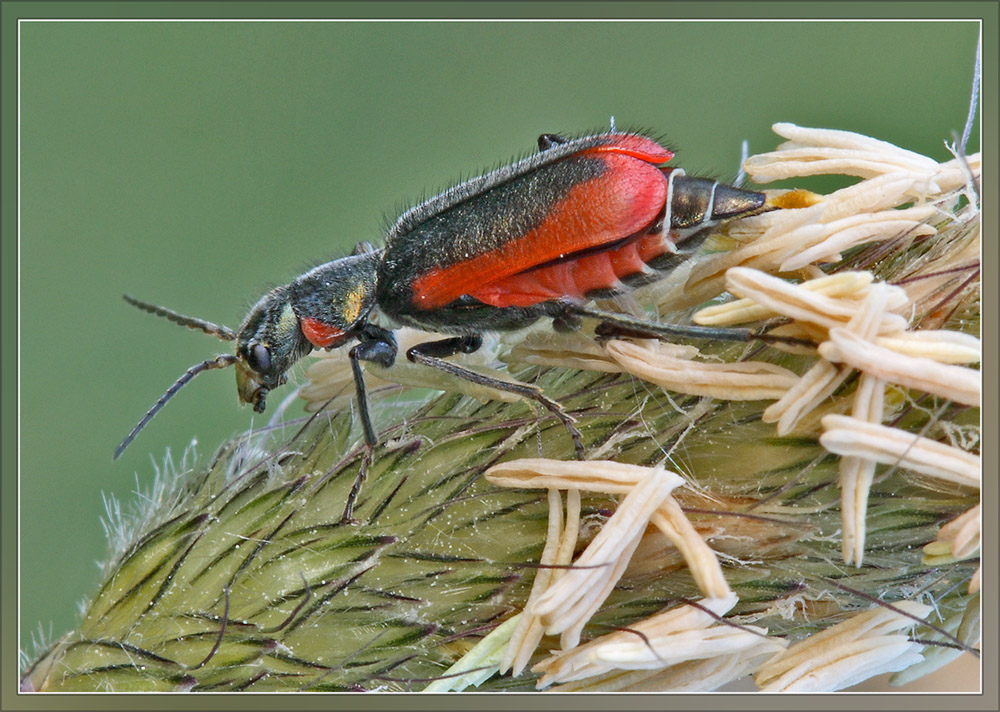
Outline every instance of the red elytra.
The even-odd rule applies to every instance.
[[[639,236],[654,223],[664,208],[668,191],[668,177],[657,165],[668,161],[674,154],[650,139],[634,135],[619,136],[615,143],[581,151],[580,155],[599,156],[607,168],[602,175],[573,187],[540,225],[495,250],[449,266],[434,269],[414,280],[415,307],[424,311],[443,307],[466,294],[494,307],[530,306],[561,297],[581,297],[595,290],[613,286],[621,278],[641,271],[645,262],[668,250],[660,235],[640,243],[631,241],[617,248],[563,262],[546,265],[567,255],[611,244],[632,236]],[[520,265],[544,265],[524,272]]]
[[[619,134],[614,143],[588,149],[582,153],[617,153],[633,157],[649,163],[660,164],[667,162],[674,156],[673,152],[665,148],[655,141],[647,137],[636,134]]]

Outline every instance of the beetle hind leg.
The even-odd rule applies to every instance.
[[[546,397],[537,386],[506,381],[482,374],[443,359],[457,353],[472,353],[481,346],[482,340],[480,335],[474,334],[418,344],[407,350],[407,359],[488,388],[515,394],[534,401],[556,416],[568,430],[573,440],[577,459],[581,460],[585,459],[582,435],[575,425],[575,419],[566,412],[559,403]]]
[[[599,340],[623,337],[668,339],[678,337],[740,342],[759,341],[771,344],[779,343],[797,346],[816,347],[813,342],[793,337],[787,337],[769,334],[764,330],[757,330],[745,328],[723,328],[703,326],[694,324],[662,324],[626,315],[589,308],[583,305],[568,303],[563,306],[566,311],[579,317],[587,317],[600,320],[595,332]]]

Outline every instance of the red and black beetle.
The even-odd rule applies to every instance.
[[[555,329],[577,329],[583,316],[600,320],[599,332],[662,336],[681,335],[748,340],[760,336],[749,330],[721,330],[690,326],[662,325],[588,307],[588,299],[608,296],[655,278],[687,257],[716,222],[765,210],[765,194],[685,175],[682,169],[662,167],[674,154],[654,140],[640,134],[611,132],[568,140],[551,133],[540,136],[538,153],[460,184],[403,213],[392,226],[381,251],[363,242],[354,254],[317,267],[265,295],[253,308],[237,332],[126,297],[133,305],[236,343],[236,355],[224,354],[192,367],[161,397],[118,447],[116,458],[160,408],[198,372],[235,364],[239,399],[262,413],[268,392],[284,383],[291,364],[315,348],[331,349],[357,341],[349,353],[367,450],[358,479],[346,505],[343,519],[348,520],[378,438],[369,414],[361,361],[391,366],[399,350],[391,331],[369,321],[376,309],[393,321],[450,336],[407,349],[408,359],[497,389],[514,392],[540,403],[563,422],[574,439],[578,457],[583,457],[583,441],[572,417],[535,387],[493,379],[443,359],[480,349],[483,331],[519,329],[543,317],[552,317]]]

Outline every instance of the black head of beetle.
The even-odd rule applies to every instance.
[[[361,243],[353,254],[321,265],[300,276],[289,284],[278,287],[265,294],[251,309],[238,331],[125,296],[126,301],[143,310],[166,318],[178,324],[214,335],[221,340],[236,342],[235,354],[223,354],[192,366],[159,398],[114,452],[116,460],[138,433],[174,395],[196,375],[204,371],[235,365],[238,398],[241,403],[251,405],[258,414],[265,410],[267,394],[287,381],[287,372],[297,361],[315,348],[333,348],[354,339],[367,325],[367,319],[374,306],[374,285],[380,253],[366,243]]]
[[[312,350],[312,346],[302,333],[298,319],[288,298],[288,285],[273,290],[260,299],[247,316],[237,335],[235,370],[238,396],[241,403],[251,405],[258,414],[264,411],[268,392],[284,384],[287,379],[286,373],[296,361]]]

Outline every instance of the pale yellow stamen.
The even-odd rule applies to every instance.
[[[570,650],[559,651],[534,667],[532,671],[544,673],[538,683],[539,687],[603,676],[622,670],[661,669],[705,659],[741,654],[759,657],[762,648],[771,654],[783,648],[784,641],[764,638],[767,630],[751,626],[740,628],[719,623],[716,617],[725,614],[736,602],[736,596],[731,594],[723,598],[701,600],[698,606],[684,605],[646,619],[632,626],[630,630],[613,632]]]
[[[905,171],[921,176],[931,177],[938,172],[938,163],[930,158],[898,147],[890,143],[848,131],[800,127],[790,123],[776,123],[771,127],[774,132],[789,140],[779,145],[775,151],[751,157],[744,164],[745,171],[757,182],[811,175],[836,174],[871,178],[887,173]],[[924,190],[937,192],[941,189],[936,184]]]
[[[952,539],[953,554],[956,558],[962,559],[970,557],[980,549],[982,520],[981,513],[981,505],[978,505],[959,517],[943,526],[939,535]]]
[[[704,308],[695,313],[692,319],[697,324],[716,326],[723,326],[767,319],[779,314],[761,305],[753,299],[744,298]],[[854,300],[863,298],[874,278],[870,272],[853,272],[847,271],[802,282],[800,287],[833,299],[848,298]]]
[[[830,330],[830,341],[819,346],[819,354],[831,362],[843,363],[892,383],[929,392],[967,405],[980,406],[981,388],[980,373],[975,370],[954,365],[941,364],[928,358],[906,356],[863,340],[845,329],[835,328]]]
[[[727,288],[735,294],[749,298],[777,314],[818,325],[827,329],[842,327],[858,312],[857,301],[835,299],[755,270],[744,268],[733,268],[726,273]],[[905,318],[897,314],[883,313],[878,329],[878,333],[892,333],[904,330],[907,325]],[[887,286],[887,305],[900,305],[906,302],[905,292],[899,288]]]
[[[838,367],[822,359],[812,366],[784,396],[765,409],[762,414],[762,421],[769,423],[776,422],[776,432],[782,436],[791,433],[802,419],[834,393],[853,371],[848,367]]]
[[[790,371],[774,364],[763,362],[708,363],[676,357],[622,340],[612,340],[605,344],[605,350],[628,372],[642,379],[676,392],[733,400],[751,400],[779,398],[796,383],[798,377]]]
[[[852,563],[858,567],[862,566],[866,534],[866,519],[868,498],[873,480],[876,464],[873,460],[849,456],[841,457],[839,465],[839,482],[841,490],[841,510],[842,528],[841,539],[842,559],[847,565]]]
[[[874,459],[855,455],[842,456],[840,463],[840,474],[842,521],[842,552],[845,563],[855,562],[856,566],[861,566],[863,558],[866,530],[867,503],[877,463]],[[862,373],[852,406],[853,420],[875,424],[880,423],[884,412],[884,395],[885,381]]]
[[[540,617],[550,635],[571,631],[571,640],[564,641],[564,647],[574,647],[578,641],[580,630],[605,599],[624,570],[648,523],[650,517],[669,495],[670,491],[684,482],[682,478],[661,468],[653,468],[624,498],[612,516],[601,529],[587,548],[574,563],[575,568],[568,571],[542,594],[527,612]]]
[[[972,557],[979,551],[981,543],[981,505],[977,505],[942,526],[935,541],[925,545],[923,549],[924,553],[923,563],[927,565],[938,565]]]
[[[839,690],[881,673],[901,670],[922,660],[920,653],[924,646],[909,641],[907,636],[893,633],[915,626],[913,618],[880,606],[813,635],[793,645],[759,670],[754,679],[763,691],[802,692]],[[896,608],[919,619],[925,618],[932,611],[931,607],[912,601],[902,601],[892,604]]]
[[[781,398],[764,411],[761,418],[766,422],[778,422],[777,432],[783,435],[791,432],[801,419],[815,408],[841,385],[852,371],[847,367],[838,367],[821,359]],[[848,328],[864,338],[871,338],[884,321],[886,309],[898,292],[881,283],[867,285],[864,290],[865,297],[862,302],[854,302],[854,310],[846,324]],[[772,278],[759,282],[767,286]]]
[[[874,343],[878,346],[909,357],[926,358],[940,363],[957,364],[977,363],[981,361],[981,344],[979,339],[963,332],[946,330],[921,330],[919,331],[909,331],[877,337]]]
[[[577,489],[610,494],[626,494],[650,474],[651,468],[612,461],[563,461],[540,458],[526,458],[496,464],[486,471],[485,476],[492,484],[502,487],[523,488]]]
[[[882,212],[910,202],[927,194],[917,186],[924,183],[924,177],[905,171],[898,171],[883,174],[841,189],[829,195],[823,205],[823,213],[822,222],[829,222],[842,219],[850,216]]]
[[[540,561],[541,566],[536,574],[528,599],[500,663],[499,672],[503,673],[510,670],[515,677],[523,671],[544,634],[544,626],[538,616],[528,613],[551,583],[558,580],[566,571],[565,567],[571,562],[578,535],[581,506],[580,491],[573,488],[567,492],[566,521],[563,527],[561,497],[557,490],[549,489],[549,523],[546,542]]]
[[[819,242],[794,254],[781,262],[778,269],[783,272],[793,271],[812,263],[833,262],[841,259],[841,252],[857,245],[907,234],[916,237],[936,234],[936,229],[923,223],[937,212],[933,206],[921,206],[913,208],[865,214],[825,223],[823,233]]]
[[[877,463],[871,459],[847,456],[840,459],[840,474],[842,519],[842,555],[845,563],[853,562],[858,566],[862,565],[866,532],[867,503]],[[884,317],[891,289],[884,282],[872,286],[862,307],[848,323],[847,330],[861,339],[872,339]],[[862,374],[855,392],[852,407],[853,418],[873,423],[881,423],[884,413],[885,382],[869,374]]]
[[[763,638],[755,635],[757,642],[756,646],[745,648],[733,654],[681,662],[665,668],[640,670],[617,670],[546,688],[551,692],[593,691],[606,692],[625,690],[632,692],[664,692],[687,693],[717,690],[726,684],[743,678],[757,669],[787,645],[784,639],[771,637]]]
[[[981,462],[978,456],[955,447],[922,437],[906,431],[846,416],[830,414],[824,417],[821,421],[825,431],[819,441],[827,450],[845,456],[866,458],[883,464],[894,465],[930,476],[971,487],[979,488],[981,484]]]
[[[679,504],[669,496],[651,516],[650,521],[670,540],[683,556],[698,587],[709,598],[725,598],[732,593],[723,573],[718,558],[684,514]]]
[[[574,565],[573,569],[536,577],[536,584],[525,607],[525,620],[538,618],[548,634],[562,633],[563,648],[576,646],[583,627],[609,593],[627,565],[649,523],[654,524],[674,545],[685,559],[698,586],[707,595],[714,598],[729,596],[731,592],[715,554],[693,527],[669,492],[684,480],[660,468],[649,468],[607,461],[570,462],[541,459],[523,459],[495,465],[485,475],[494,485],[517,488],[538,487],[576,491],[582,489],[613,494],[627,493],[619,507]],[[540,637],[539,630],[533,627],[530,633],[512,643],[503,665],[527,659]],[[555,530],[559,526],[550,509],[549,539],[543,557],[548,557]],[[572,553],[572,546],[563,548],[566,556]],[[522,621],[526,631],[532,623]]]

